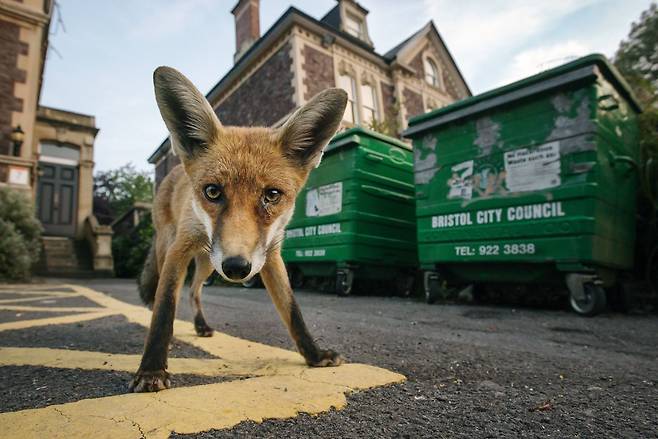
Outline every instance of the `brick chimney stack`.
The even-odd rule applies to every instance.
[[[237,62],[240,58],[260,37],[259,10],[259,0],[239,0],[236,6],[232,9],[231,13],[235,16],[236,44],[236,51],[234,57],[234,62]]]

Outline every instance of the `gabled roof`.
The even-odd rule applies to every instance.
[[[407,46],[410,41],[414,40],[417,36],[421,34],[425,31],[425,26],[417,31],[397,45],[384,54],[383,56],[386,60],[390,62],[396,59],[398,52],[403,48]]]
[[[300,24],[330,33],[333,37],[352,46],[356,51],[382,67],[386,67],[397,60],[397,55],[412,43],[417,38],[428,32],[435,32],[469,93],[471,93],[466,82],[435,27],[432,21],[384,55],[379,54],[367,43],[339,29],[340,25],[340,17],[336,18],[335,14],[339,14],[338,4],[320,20],[314,18],[294,7],[289,7],[282,15],[239,59],[233,66],[211,89],[205,96],[212,103],[219,94],[241,74],[254,58],[264,51],[282,35],[294,24]],[[170,143],[168,136],[151,155],[148,159],[149,163],[154,163],[169,149]]]
[[[426,36],[434,35],[438,40],[451,62],[454,66],[457,74],[465,87],[469,95],[473,95],[458,66],[444,41],[432,20],[430,20],[425,26],[410,36],[402,42],[384,54],[383,57],[389,64],[397,60],[403,55],[405,51],[413,49],[415,47],[415,43]]]

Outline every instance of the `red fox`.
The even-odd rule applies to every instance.
[[[189,263],[194,259],[195,270],[190,293],[195,312],[194,323],[197,334],[205,338],[214,333],[205,320],[200,301],[203,281],[215,270],[227,281],[243,283],[259,273],[278,312],[306,363],[311,366],[338,366],[345,360],[334,351],[319,348],[309,333],[293,295],[280,251],[285,228],[293,213],[295,198],[305,183],[310,172],[319,162],[324,148],[338,128],[348,101],[344,90],[332,88],[321,92],[294,113],[279,128],[223,126],[207,100],[187,78],[173,68],[159,66],[154,73],[154,84],[157,103],[169,132],[173,149],[182,161],[161,183],[153,208],[155,236],[139,282],[140,295],[146,304],[152,305],[152,318],[140,366],[130,386],[130,392],[158,391],[170,387],[170,375],[167,371],[167,353],[172,336],[176,305]]]

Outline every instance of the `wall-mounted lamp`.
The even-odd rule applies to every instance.
[[[13,146],[12,155],[18,157],[21,155],[21,147],[24,141],[25,135],[24,131],[22,130],[20,125],[13,129],[10,135],[10,139]]]

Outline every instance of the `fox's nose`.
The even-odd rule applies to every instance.
[[[226,259],[222,262],[222,269],[225,275],[230,279],[238,281],[243,279],[247,277],[251,270],[251,263],[241,256],[234,256]]]

